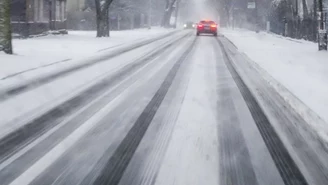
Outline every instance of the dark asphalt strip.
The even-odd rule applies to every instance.
[[[258,185],[257,179],[250,158],[249,152],[244,138],[239,124],[240,122],[238,119],[234,105],[229,93],[231,93],[229,89],[225,88],[220,90],[219,94],[223,100],[219,102],[221,109],[220,107],[219,111],[222,115],[220,119],[225,118],[219,125],[219,134],[220,148],[219,152],[220,156],[219,158],[220,178],[220,184],[225,185]]]
[[[220,46],[223,53],[225,57],[225,63],[228,68],[244,99],[258,128],[262,137],[279,172],[285,184],[286,185],[308,185],[308,183],[290,155],[288,151],[274,129],[253,95],[239,75],[235,68],[230,60],[229,56],[220,40],[218,40]]]
[[[232,92],[234,90],[232,84],[234,83],[233,78],[229,75],[229,71],[222,60],[221,56],[217,58],[217,72],[218,80],[217,89],[218,99],[217,103],[218,115],[218,121],[219,149],[219,154],[220,184],[225,185],[258,185],[257,180],[250,157],[249,151],[246,144],[244,136],[242,132],[241,127],[242,120],[239,119],[235,105],[233,101]]]
[[[58,106],[50,110],[46,113],[35,119],[26,124],[22,127],[9,134],[0,140],[0,162],[4,161],[18,150],[28,144],[34,140],[39,136],[60,123],[68,115],[72,114],[103,93],[107,90],[115,85],[124,79],[130,74],[134,71],[145,65],[164,50],[168,49],[173,46],[178,42],[190,35],[187,34],[173,41],[170,41],[162,47],[156,50],[149,53],[132,63],[125,66],[119,70],[113,75],[109,76],[98,83],[92,86],[80,94],[70,99]]]
[[[251,83],[256,84],[256,91],[263,104],[267,107],[266,111],[271,115],[275,122],[282,132],[277,135],[282,135],[286,138],[290,145],[285,144],[288,150],[288,145],[294,152],[292,155],[299,157],[295,161],[297,165],[301,165],[307,168],[301,170],[307,181],[314,185],[328,184],[328,151],[325,142],[319,137],[317,133],[304,119],[304,115],[297,111],[285,100],[283,96],[278,93],[276,89],[263,78],[258,78],[259,75],[267,73],[263,71],[263,69],[255,63],[251,61],[237,51],[235,47],[231,45],[227,38],[223,37],[221,40],[227,49],[228,54],[238,62],[238,67],[234,61],[234,65],[241,76],[247,75],[252,82]],[[274,80],[271,76],[266,76],[280,87],[284,91],[291,93],[278,82]],[[308,109],[307,113],[316,117],[316,114],[307,108]],[[307,170],[307,175],[302,171]],[[292,101],[299,102],[296,99]]]
[[[53,81],[58,78],[62,77],[76,71],[89,67],[115,57],[123,54],[130,51],[155,42],[155,41],[163,39],[172,35],[177,32],[173,32],[175,33],[169,33],[156,38],[141,42],[125,48],[121,49],[120,50],[90,61],[89,62],[80,64],[49,75],[29,81],[30,82],[20,84],[5,90],[6,91],[0,91],[0,102],[12,97],[13,97],[26,91],[40,86],[49,82]]]
[[[138,118],[131,129],[129,131],[112,156],[103,156],[103,158],[108,158],[107,162],[100,174],[96,179],[92,177],[87,176],[81,184],[107,185],[117,185],[122,177],[124,172],[128,165],[141,141],[157,111],[160,106],[179,70],[181,65],[185,60],[188,55],[194,46],[196,41],[196,38],[188,49],[183,53],[181,57],[174,65],[169,72],[162,84],[144,110]],[[98,161],[104,161],[102,158]],[[95,174],[91,172],[90,174]]]

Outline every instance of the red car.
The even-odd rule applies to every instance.
[[[217,36],[217,29],[218,25],[213,21],[207,20],[202,20],[204,21],[200,21],[197,26],[197,36],[198,36],[203,33],[212,34],[215,36]]]

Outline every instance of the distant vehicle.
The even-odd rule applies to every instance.
[[[217,36],[218,25],[213,21],[209,20],[204,20],[200,21],[197,25],[197,36],[199,36],[201,34],[205,33],[210,34],[214,34],[212,35]]]
[[[193,22],[189,21],[184,24],[184,29],[191,29],[195,28],[195,24]]]

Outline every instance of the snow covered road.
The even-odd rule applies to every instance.
[[[21,94],[14,98],[0,102],[1,113],[10,107],[0,121],[0,185],[48,184],[143,185],[317,185],[328,184],[326,160],[328,156],[323,150],[301,150],[311,142],[316,143],[316,138],[306,141],[298,136],[304,131],[289,126],[287,130],[297,136],[292,137],[279,126],[285,124],[292,125],[293,121],[282,118],[290,116],[292,111],[281,111],[279,106],[284,106],[282,101],[265,107],[269,101],[274,101],[275,93],[267,89],[268,84],[257,79],[252,70],[239,59],[240,65],[236,64],[237,51],[232,51],[224,39],[207,36],[196,37],[191,32],[183,31],[168,38],[159,40],[152,44],[126,53],[102,63],[91,66],[70,75]],[[46,88],[53,98],[48,97],[43,101],[38,101],[34,107],[23,108],[25,103],[35,95],[44,93]],[[61,85],[67,90],[61,92],[53,90]],[[261,92],[263,96],[271,96],[265,100],[255,92]],[[72,83],[78,83],[74,87],[68,88]],[[17,106],[21,108],[13,115]]]

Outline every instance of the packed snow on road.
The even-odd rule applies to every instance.
[[[0,5],[0,185],[38,185],[58,184],[83,185],[87,184],[102,185],[310,185],[328,185],[328,115],[327,63],[328,57],[324,12],[326,4],[319,0],[315,6],[311,2],[299,1],[288,3],[281,1],[254,2],[215,0],[140,0],[136,1],[128,0],[62,0],[23,2],[4,0]],[[317,8],[313,14],[313,6]]]

